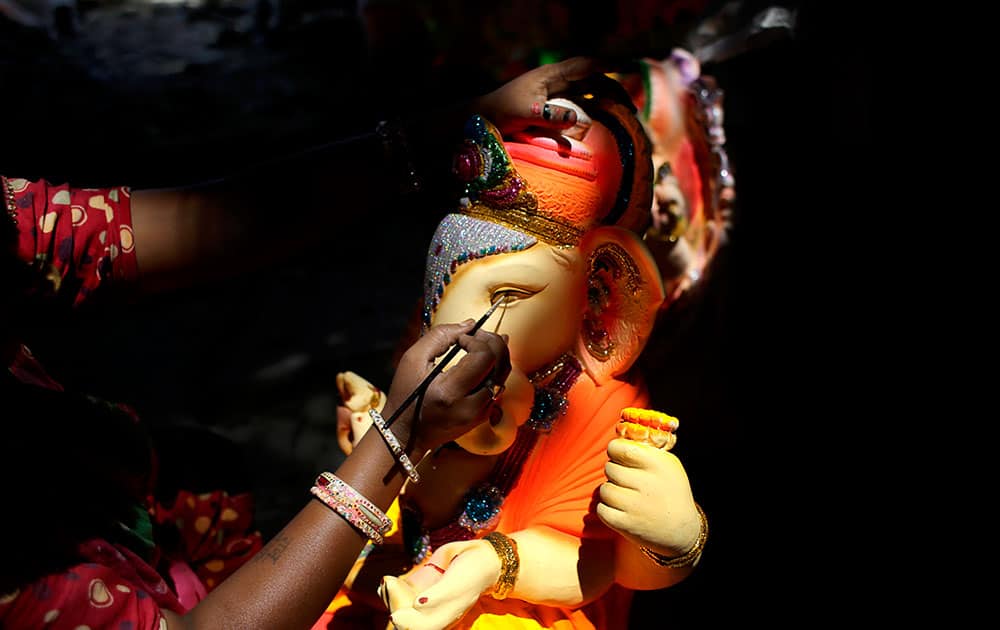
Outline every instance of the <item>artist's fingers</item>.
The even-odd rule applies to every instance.
[[[539,67],[543,74],[541,80],[550,95],[562,92],[569,88],[572,82],[583,79],[593,74],[601,72],[603,63],[593,58],[587,57],[575,57],[556,63]]]
[[[562,129],[571,127],[577,123],[577,115],[575,111],[569,108],[545,102],[539,101],[532,102],[532,118],[526,122],[532,126],[556,129]]]
[[[491,333],[487,331],[480,330],[475,334],[476,338],[486,343],[496,358],[492,373],[486,379],[496,385],[501,385],[505,382],[511,371],[511,365],[508,345],[509,335]]]
[[[511,366],[507,344],[508,334],[498,335],[479,330],[476,334],[478,339],[485,342],[496,358],[493,370],[470,392],[471,397],[459,403],[459,406],[465,406],[468,414],[473,415],[478,418],[483,416],[484,412],[489,412],[491,421],[498,421],[502,411],[499,406],[493,404],[502,394],[506,386],[506,381],[511,371]]]
[[[402,356],[397,367],[388,396],[393,403],[387,406],[392,408],[417,387],[420,383],[433,369],[437,357],[443,354],[475,325],[473,319],[457,324],[444,324],[433,327],[412,345]],[[438,401],[448,405],[466,392],[459,392],[451,398],[444,398]],[[445,390],[436,389],[434,396],[450,393]],[[438,379],[434,379],[431,384],[433,388]]]
[[[422,418],[433,425],[434,442],[453,439],[487,419],[487,410],[496,406],[491,406],[495,392],[495,388],[483,386],[487,379],[497,371],[504,375],[509,374],[509,353],[502,338],[490,332],[480,331],[474,336],[462,335],[456,341],[465,354],[455,366],[445,371],[431,382],[423,400],[421,410]]]
[[[572,109],[548,102],[550,99],[569,88],[573,82],[583,79],[598,72],[599,64],[596,59],[585,57],[575,57],[559,62],[542,66],[532,71],[537,73],[538,99],[531,103],[531,116],[530,125],[555,129],[563,129],[571,127],[577,123],[577,113]]]
[[[455,366],[448,370],[440,377],[443,386],[453,393],[464,395],[472,391],[484,382],[487,377],[495,373],[509,374],[510,368],[509,350],[504,339],[500,336],[480,329],[474,336],[462,335],[457,340],[458,344],[466,353]]]
[[[412,352],[422,361],[432,364],[436,358],[444,354],[453,346],[476,324],[472,318],[456,324],[440,324],[433,327],[429,330],[412,346],[408,353]]]

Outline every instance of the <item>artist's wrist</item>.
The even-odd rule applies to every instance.
[[[416,405],[411,405],[392,422],[391,429],[403,447],[404,451],[415,466],[423,456],[430,448],[415,429],[416,418],[415,413]],[[394,400],[390,399],[385,406],[383,416],[388,419],[399,406]]]
[[[417,436],[409,440],[405,448],[407,453],[414,465],[418,465],[423,458],[430,452],[440,444],[431,444]]]

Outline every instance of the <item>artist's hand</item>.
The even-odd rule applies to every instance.
[[[433,327],[416,342],[400,359],[389,393],[386,410],[395,410],[434,367],[436,358],[446,353],[453,345],[458,344],[465,352],[460,360],[432,380],[424,395],[415,402],[411,408],[420,410],[413,430],[415,442],[420,453],[455,439],[486,419],[491,400],[491,392],[481,386],[488,379],[496,383],[504,383],[511,369],[508,347],[504,337],[482,330],[477,331],[473,337],[468,334],[475,324],[472,319],[460,324],[444,324]]]
[[[610,460],[605,466],[605,473],[609,480],[600,487],[600,502],[595,510],[602,521],[630,541],[667,556],[681,556],[694,546],[700,531],[700,520],[687,475],[679,459],[673,454],[645,444],[619,438],[611,441],[607,449]]]
[[[490,544],[482,539],[449,543],[441,547],[424,563],[397,579],[387,575],[380,590],[390,610],[392,623],[401,630],[439,630],[450,626],[462,618],[484,593],[494,586],[500,575],[501,564],[496,552]]]
[[[494,91],[478,99],[474,104],[474,111],[481,114],[496,125],[502,134],[509,134],[533,126],[566,129],[576,124],[576,112],[558,105],[546,105],[547,100],[568,88],[572,82],[583,79],[600,71],[598,62],[592,58],[574,57],[561,62],[540,66],[513,79]]]

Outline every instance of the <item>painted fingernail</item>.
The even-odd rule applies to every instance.
[[[542,110],[542,105],[538,102],[533,102],[531,106],[531,108],[532,114],[536,116],[540,114]]]
[[[542,117],[546,120],[550,120],[552,115],[551,108],[549,104],[545,104],[542,113]]]
[[[418,602],[421,604],[426,604],[428,600],[429,599],[425,596],[423,596],[418,598]]]

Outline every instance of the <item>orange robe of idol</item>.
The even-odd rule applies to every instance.
[[[648,394],[640,376],[634,371],[597,387],[585,372],[569,392],[569,412],[557,420],[551,433],[541,436],[525,463],[518,482],[503,504],[498,530],[508,534],[534,527],[549,527],[583,539],[610,540],[617,535],[601,523],[594,511],[597,489],[605,481],[604,466],[608,460],[606,450],[608,442],[616,437],[614,429],[623,407],[648,407]],[[620,628],[627,617],[632,592],[613,584],[610,589],[594,601],[575,609],[539,605],[512,598],[497,601],[488,595],[483,595],[455,627],[461,629],[535,629],[572,630]],[[384,630],[388,618],[385,610],[358,610],[364,603],[352,603],[350,594],[342,591],[313,629],[333,628],[337,630],[359,628]]]

